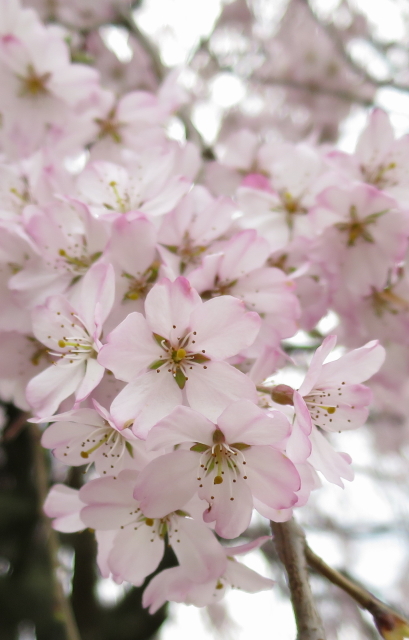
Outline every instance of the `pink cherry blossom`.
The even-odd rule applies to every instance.
[[[197,584],[189,579],[182,567],[174,567],[163,571],[152,579],[143,594],[143,605],[149,608],[149,613],[154,613],[168,600],[203,607],[217,602],[223,598],[228,588],[239,589],[249,593],[254,593],[271,588],[274,584],[273,580],[263,577],[245,565],[237,561],[234,556],[246,553],[260,546],[269,540],[269,536],[263,536],[249,543],[232,547],[224,547],[227,559],[227,566],[217,579]]]
[[[79,492],[80,499],[87,505],[81,511],[81,518],[85,525],[100,531],[115,531],[107,561],[110,570],[116,579],[126,580],[138,586],[142,584],[146,577],[156,569],[164,553],[166,536],[176,555],[180,564],[193,581],[200,582],[217,576],[227,563],[222,547],[217,541],[210,529],[190,518],[186,512],[170,513],[161,518],[152,518],[145,516],[138,503],[133,497],[133,490],[138,472],[130,470],[124,470],[115,478],[111,476],[90,481]]]
[[[230,405],[219,417],[216,424],[186,407],[178,407],[166,418],[158,423],[150,432],[147,439],[147,447],[155,449],[180,445],[188,448],[178,449],[154,460],[140,473],[136,484],[135,495],[141,502],[142,509],[149,515],[160,516],[167,511],[179,508],[197,492],[199,497],[208,503],[208,508],[203,515],[205,522],[215,522],[215,531],[223,537],[231,538],[240,535],[249,525],[254,499],[274,509],[290,508],[297,500],[294,492],[300,488],[300,478],[295,468],[282,452],[282,442],[289,435],[290,425],[279,412],[273,412],[268,415],[249,401],[244,400]]]
[[[146,319],[141,313],[131,313],[107,338],[107,344],[103,347],[99,356],[99,362],[114,373],[118,378],[129,383],[113,402],[111,412],[115,420],[121,422],[134,421],[134,433],[143,438],[152,426],[182,402],[184,397],[191,407],[211,418],[217,415],[233,400],[243,397],[255,399],[255,387],[249,378],[225,361],[253,342],[259,329],[260,319],[256,313],[247,313],[241,302],[229,296],[203,302],[185,278],[179,277],[173,283],[165,278],[156,284],[147,295],[145,306]]]
[[[111,309],[114,298],[114,274],[111,265],[96,264],[88,272],[83,280],[77,309],[71,306],[63,296],[51,296],[45,305],[36,308],[33,313],[33,331],[37,339],[48,348],[50,353],[57,359],[54,364],[31,380],[27,388],[27,399],[38,416],[43,417],[52,415],[62,401],[74,392],[77,403],[83,401],[100,382],[104,373],[104,367],[97,361],[96,356],[102,345],[100,340],[103,324]]]
[[[47,448],[52,449],[56,458],[69,465],[74,466],[94,463],[97,472],[101,475],[112,475],[116,476],[125,468],[140,469],[149,461],[149,457],[146,453],[144,443],[136,438],[129,429],[119,430],[113,422],[106,410],[94,400],[95,409],[79,409],[52,416],[49,420],[41,418],[42,423],[47,421],[54,422],[45,431],[42,438],[42,445]]]

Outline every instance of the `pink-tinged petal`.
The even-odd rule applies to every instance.
[[[370,342],[358,349],[351,351],[337,360],[325,364],[319,377],[325,385],[338,385],[342,380],[350,384],[358,384],[367,380],[378,372],[384,361],[385,357],[385,350],[376,339]]]
[[[82,444],[90,435],[96,429],[92,426],[69,422],[55,423],[48,427],[43,434],[41,441],[42,445],[47,448],[52,449],[54,456],[65,464],[73,466],[84,465],[86,461],[81,455],[81,451],[83,451]],[[87,462],[92,462],[92,456]]]
[[[106,505],[102,504],[95,504],[84,507],[81,511],[80,517],[85,526],[98,530],[111,530],[128,525],[136,520],[137,514],[135,510],[137,506],[135,502],[134,505],[118,505],[107,503]],[[131,513],[132,506],[136,506],[133,513]]]
[[[293,463],[281,453],[270,447],[258,446],[245,451],[247,480],[246,480],[254,497],[269,506],[275,509],[285,509],[291,507],[296,503],[297,499],[295,492],[299,490],[300,486],[300,477]]]
[[[253,500],[251,492],[245,481],[239,477],[234,486],[234,499],[231,501],[232,493],[232,489],[229,482],[225,482],[212,486],[212,496],[207,497],[210,506],[203,514],[203,518],[206,523],[210,523],[215,522],[215,530],[217,534],[224,538],[232,539],[239,536],[249,526],[251,518],[253,506]]]
[[[330,413],[326,410],[321,409],[318,414],[318,408],[316,407],[312,414],[313,421],[315,425],[329,432],[340,432],[346,430],[355,429],[365,424],[370,410],[366,407],[354,407],[339,404],[335,409],[334,413]]]
[[[189,374],[189,379],[186,385],[186,396],[191,407],[211,420],[215,422],[222,412],[230,403],[245,398],[257,403],[257,394],[254,384],[249,377],[225,362],[209,362],[206,369],[199,365],[194,367]]]
[[[98,567],[102,577],[107,578],[111,578],[111,571],[108,565],[108,558],[110,553],[116,536],[118,532],[115,530],[111,531],[95,531],[95,535],[98,546],[97,557],[96,559]]]
[[[360,384],[343,384],[338,382],[335,388],[332,386],[326,389],[326,384],[323,384],[318,391],[312,393],[310,399],[316,398],[317,402],[325,406],[336,406],[339,404],[348,405],[356,407],[368,406],[372,401],[373,394],[370,388]]]
[[[297,415],[293,424],[291,435],[287,443],[286,450],[286,454],[293,463],[302,463],[307,460],[311,453],[312,447],[310,439],[301,426],[300,426]],[[312,426],[310,421],[310,427]]]
[[[298,424],[302,431],[308,436],[311,432],[312,426],[311,417],[310,413],[306,404],[300,393],[295,390],[293,394],[293,399],[294,407],[296,414]]]
[[[88,358],[85,362],[85,375],[75,393],[76,403],[79,403],[86,399],[101,381],[103,377],[105,369],[102,365],[98,363],[96,359],[92,358]]]
[[[114,541],[114,544],[108,559],[108,564],[113,574],[137,586],[142,585],[146,577],[152,573],[158,566],[163,556],[164,550],[164,540],[154,533],[155,526],[150,526],[142,522],[137,528],[132,525],[127,526],[124,530],[118,533]]]
[[[113,225],[112,234],[109,249],[115,260],[124,272],[139,278],[153,262],[156,254],[155,244],[156,240],[156,230],[153,224],[143,216],[132,218],[129,214],[121,217],[116,220]]]
[[[223,253],[216,253],[204,257],[200,266],[196,269],[189,273],[188,278],[192,286],[201,293],[213,289],[215,285],[215,281],[218,274],[220,265],[223,259]]]
[[[199,295],[191,286],[188,280],[182,277],[178,277],[173,283],[165,277],[151,289],[146,298],[145,305],[146,318],[149,325],[153,332],[170,340],[175,341],[179,338],[183,337],[190,325],[190,317],[195,308],[203,305]]]
[[[107,344],[103,346],[98,356],[98,362],[106,368],[112,371],[117,378],[129,382],[145,371],[152,363],[159,359],[164,352],[154,339],[150,328],[142,314],[135,312],[128,315],[107,337]]]
[[[80,303],[78,309],[79,315],[84,322],[89,334],[92,335],[96,332],[99,337],[104,322],[108,316],[113,306],[115,294],[115,274],[112,265],[108,264],[99,263],[94,265],[88,270],[81,283]]]
[[[298,392],[303,396],[307,395],[315,385],[320,375],[323,363],[329,354],[335,346],[337,341],[337,337],[333,335],[326,337],[320,347],[316,351],[313,356],[306,376]]]
[[[237,588],[248,593],[256,593],[265,590],[271,589],[275,583],[272,579],[266,578],[262,576],[242,563],[232,560],[227,563],[227,568],[224,574],[224,578],[230,583],[233,588]]]
[[[95,410],[86,408],[72,410],[40,419],[30,419],[29,422],[58,422],[77,423],[83,425],[87,425],[95,427],[104,426],[104,421],[101,417]]]
[[[298,507],[302,506],[307,503],[308,500],[312,491],[321,487],[322,483],[318,474],[309,462],[297,464],[297,471],[299,472],[301,479],[301,489],[297,492],[298,500],[295,506]]]
[[[191,582],[187,579],[185,571],[181,567],[177,566],[163,571],[156,575],[150,582],[144,591],[143,596],[142,603],[145,608],[149,607],[149,613],[154,614],[166,601],[179,602],[184,602],[190,586]]]
[[[63,361],[46,369],[30,381],[27,387],[26,394],[27,399],[35,414],[40,417],[52,415],[58,408],[61,402],[76,391],[82,380],[85,372],[84,362],[80,362],[76,361],[72,363]]]
[[[134,421],[133,432],[140,438],[145,439],[150,429],[182,402],[182,393],[171,374],[166,371],[159,369],[140,376],[135,382],[129,384],[120,392],[111,405],[111,414],[116,424],[121,426],[130,421]]]
[[[71,441],[80,438],[85,438],[96,429],[91,425],[67,421],[65,422],[56,422],[50,425],[44,432],[41,439],[42,446],[49,449],[54,449],[57,447],[63,447]]]
[[[245,554],[255,549],[259,548],[267,542],[272,540],[272,536],[261,536],[251,541],[240,545],[236,545],[232,547],[224,547],[225,554],[228,556],[233,556]]]
[[[254,507],[258,512],[261,515],[269,520],[276,522],[285,522],[291,519],[293,515],[293,508],[279,510],[269,507],[261,501],[254,499]]]
[[[192,497],[198,488],[197,475],[199,464],[199,458],[197,454],[191,451],[177,450],[172,453],[160,456],[149,463],[140,473],[135,485],[134,494],[135,499],[139,501],[142,512],[148,517],[155,518],[161,518],[172,512],[182,508]]]
[[[72,315],[77,312],[63,296],[53,296],[48,299],[46,304],[35,308],[32,313],[33,332],[38,341],[45,345],[50,349],[54,351],[57,347],[59,340],[64,340],[67,335],[72,336],[74,330],[76,336],[79,329],[78,324],[73,328],[71,327],[72,319]]]
[[[207,301],[191,313],[191,327],[196,333],[196,346],[198,350],[205,350],[206,355],[217,360],[223,360],[235,355],[240,351],[253,343],[260,329],[261,320],[257,313],[247,312],[244,304],[231,296],[223,296]]]
[[[53,528],[59,531],[69,533],[84,530],[84,524],[80,518],[80,511],[85,504],[79,498],[78,491],[64,485],[58,484],[52,487],[46,499],[43,507],[44,511],[49,518],[55,518],[52,524]]]
[[[265,239],[260,237],[254,229],[249,229],[240,232],[233,236],[226,244],[224,249],[225,255],[221,265],[220,274],[221,281],[231,281],[241,277],[253,270],[262,267],[270,254],[270,248],[269,244]]]
[[[227,563],[226,555],[222,547],[210,529],[203,524],[189,518],[178,518],[176,524],[177,532],[175,528],[169,531],[169,541],[176,555],[180,565],[184,570],[187,577],[196,582],[203,582],[206,580],[218,578],[225,570]]]
[[[368,164],[371,166],[376,162],[382,159],[394,141],[394,132],[388,115],[382,109],[374,109],[370,115],[368,122],[364,130],[359,137],[355,152],[360,164]]]
[[[170,211],[176,206],[181,198],[188,192],[191,187],[191,182],[184,177],[178,176],[171,177],[166,185],[158,195],[149,200],[141,206],[140,210],[153,216],[161,215]]]
[[[133,493],[134,485],[138,476],[138,471],[122,471],[117,478],[112,477],[100,478],[87,482],[80,490],[80,496],[82,501],[87,504],[100,504],[105,505],[111,503],[126,506],[135,504]]]
[[[290,434],[291,426],[285,415],[277,411],[267,414],[255,404],[246,400],[242,400],[228,406],[218,419],[218,425],[223,432],[228,443],[241,442],[250,445],[275,445],[280,442]]]
[[[354,473],[350,465],[351,459],[347,454],[336,452],[326,438],[314,427],[311,433],[312,447],[312,453],[308,461],[316,470],[321,472],[328,481],[337,485],[343,488],[344,486],[341,478],[351,481],[354,477]]]
[[[200,414],[185,406],[178,406],[165,418],[156,424],[149,433],[146,440],[146,445],[148,450],[162,449],[167,447],[171,447],[185,442],[194,443],[202,443],[211,446],[213,445],[212,435],[216,428],[216,425]]]
[[[297,463],[303,463],[307,460],[311,453],[312,448],[311,441],[309,437],[312,429],[312,422],[310,413],[304,401],[298,392],[294,391],[294,397],[295,417],[290,437],[287,443],[286,453],[292,462]]]

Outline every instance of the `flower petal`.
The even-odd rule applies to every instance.
[[[156,424],[149,433],[146,440],[146,445],[148,450],[160,449],[177,445],[185,442],[194,443],[201,443],[213,446],[212,435],[217,426],[199,413],[185,406],[178,406],[165,418]]]
[[[119,532],[116,537],[111,551],[108,558],[108,565],[114,575],[123,579],[136,586],[142,585],[146,577],[152,573],[158,566],[163,556],[164,550],[164,540],[154,533],[153,527],[143,523],[138,526],[128,525],[124,530]]]
[[[261,320],[257,313],[251,312],[246,312],[246,307],[242,302],[231,296],[222,296],[208,301],[193,311],[191,315],[191,327],[197,334],[195,338],[197,350],[205,350],[206,355],[217,360],[223,360],[235,355],[240,351],[253,343],[260,329]]]
[[[268,414],[253,403],[247,400],[243,400],[230,404],[218,418],[218,425],[223,432],[227,441],[231,444],[236,442],[240,442],[251,445],[274,445],[280,442],[290,434],[291,426],[287,418],[280,411],[275,411]]]
[[[164,352],[154,339],[150,327],[142,314],[135,312],[128,315],[107,337],[107,344],[103,346],[98,356],[98,362],[103,366],[113,372],[118,379],[130,382],[147,369],[151,363],[159,359]]]
[[[189,379],[186,385],[186,396],[191,407],[211,420],[215,422],[224,409],[232,402],[245,398],[257,402],[257,395],[255,386],[250,378],[232,366],[224,362],[209,362],[205,368],[196,365],[189,374]]]
[[[196,479],[199,459],[196,453],[183,450],[177,450],[171,453],[160,456],[149,463],[140,473],[135,485],[134,498],[140,502],[140,506],[146,517],[161,518],[178,509],[182,509],[197,491],[198,484]]]

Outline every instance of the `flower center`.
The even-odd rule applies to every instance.
[[[72,256],[68,255],[64,249],[60,249],[57,254],[62,257],[65,263],[69,266],[71,270],[81,275],[85,274],[94,262],[96,262],[102,254],[102,252],[96,252],[91,255],[82,254],[81,256]]]
[[[158,360],[152,362],[149,368],[160,373],[161,369],[171,373],[179,387],[183,389],[188,379],[188,371],[193,369],[193,367],[201,364],[206,369],[207,367],[205,363],[210,360],[205,354],[205,349],[199,353],[189,349],[189,345],[195,344],[197,332],[191,331],[182,338],[177,338],[177,344],[173,344],[168,340],[157,334],[153,334],[154,339],[161,347],[163,351]]]
[[[28,65],[27,70],[27,76],[18,76],[21,83],[20,90],[20,95],[23,96],[37,97],[42,94],[47,94],[48,92],[46,85],[52,74],[48,72],[41,75],[37,74],[37,73],[32,65]]]
[[[350,221],[343,223],[338,223],[334,225],[339,231],[347,233],[347,246],[354,246],[357,240],[361,238],[363,240],[369,243],[374,243],[375,241],[372,235],[368,229],[368,226],[376,223],[377,219],[384,214],[387,210],[371,214],[359,220],[355,205],[350,206]]]
[[[202,476],[213,478],[213,484],[217,485],[221,484],[227,479],[228,482],[236,483],[238,475],[246,480],[247,478],[244,467],[246,464],[245,456],[242,452],[251,446],[244,443],[234,443],[230,445],[226,443],[224,435],[220,429],[216,429],[213,435],[213,440],[214,444],[211,446],[200,443],[197,443],[191,447],[191,451],[202,453],[199,463],[199,471],[197,480],[202,483]],[[199,487],[204,486],[201,483]]]

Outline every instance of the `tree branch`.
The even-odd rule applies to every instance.
[[[144,50],[150,58],[154,72],[159,83],[163,81],[169,70],[163,63],[157,48],[152,42],[139,28],[131,12],[126,13],[124,12],[121,17],[121,20],[115,23],[127,28],[137,39]],[[209,154],[209,149],[200,133],[194,125],[189,114],[186,105],[178,111],[177,115],[185,126],[186,138],[193,142],[205,153]]]
[[[376,626],[383,638],[388,638],[388,634],[393,632],[397,635],[389,636],[397,639],[401,638],[409,637],[409,621],[399,614],[392,608],[380,601],[371,593],[363,587],[352,580],[348,577],[329,566],[317,555],[316,555],[305,542],[305,556],[308,564],[311,568],[350,595],[357,603],[361,608],[372,614]]]
[[[57,575],[57,571],[59,567],[58,554],[58,550],[59,544],[56,531],[51,526],[50,520],[46,518],[42,510],[43,505],[48,492],[48,479],[45,461],[45,452],[41,445],[41,431],[35,423],[29,425],[33,449],[34,479],[36,487],[40,514],[45,530],[52,574],[55,617],[61,621],[65,629],[66,640],[81,640],[71,607],[65,595],[61,584]]]
[[[325,633],[321,619],[316,609],[309,582],[305,552],[306,541],[304,532],[294,519],[287,522],[281,523],[271,522],[271,527],[278,556],[285,567],[288,578],[288,583],[298,631],[297,640],[325,640]]]

